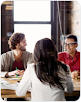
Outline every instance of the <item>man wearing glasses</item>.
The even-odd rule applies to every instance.
[[[58,55],[58,60],[61,61],[70,66],[70,67],[72,78],[78,78],[80,74],[80,51],[79,53],[76,49],[78,45],[77,42],[77,37],[74,35],[70,34],[66,36],[64,44],[64,48],[65,52],[60,52]]]

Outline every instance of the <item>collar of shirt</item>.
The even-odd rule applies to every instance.
[[[74,57],[74,58],[77,57],[77,59],[80,55],[80,51],[79,53],[76,49],[76,53]],[[69,59],[67,58],[74,59],[67,53],[66,53],[66,58]]]

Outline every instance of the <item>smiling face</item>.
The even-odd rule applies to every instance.
[[[68,37],[65,41],[65,50],[69,55],[73,53],[75,53],[76,49],[78,45],[74,40],[75,39],[69,38]]]
[[[26,39],[24,38],[20,43],[20,50],[22,51],[26,51],[26,47],[27,43],[26,44]]]
[[[17,43],[16,49],[18,49],[22,51],[26,51],[26,47],[27,43],[26,44],[26,39],[25,38],[21,41],[19,42],[21,43]]]

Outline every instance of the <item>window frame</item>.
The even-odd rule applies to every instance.
[[[51,14],[50,15],[51,17],[50,17],[51,18],[50,21],[46,21],[44,22],[44,21],[14,21],[14,18],[13,18],[13,24],[50,24],[51,25],[51,39],[54,42],[57,48],[58,51],[61,51],[62,49],[61,45],[60,45],[60,34],[58,33],[58,29],[60,29],[58,28],[58,12],[57,12],[57,1],[50,1],[50,9],[51,11],[50,11]],[[14,17],[14,3],[13,3],[13,17]],[[14,28],[13,28],[13,31],[14,31]],[[14,1],[13,1],[14,2]],[[13,26],[14,27],[14,26]]]

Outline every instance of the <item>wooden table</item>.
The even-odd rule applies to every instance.
[[[31,93],[29,92],[27,92],[25,96],[21,97],[19,97],[16,95],[14,90],[5,89],[1,89],[1,97],[4,98],[18,98],[31,97]],[[74,90],[71,94],[67,93],[65,93],[65,96],[80,96],[80,79],[74,79],[73,82],[74,86]],[[11,84],[13,84],[18,83],[16,82],[20,80],[11,80],[7,78],[2,78],[4,79],[10,83]]]
[[[5,89],[1,89],[1,97],[4,98],[18,98],[31,97],[31,92],[28,91],[25,96],[19,97],[15,94],[15,90]],[[7,78],[3,78],[4,80],[10,82],[8,83],[13,84],[18,83],[16,82],[21,80],[11,80]]]
[[[73,79],[74,91],[71,93],[66,93],[65,91],[65,96],[80,96],[80,79]]]

